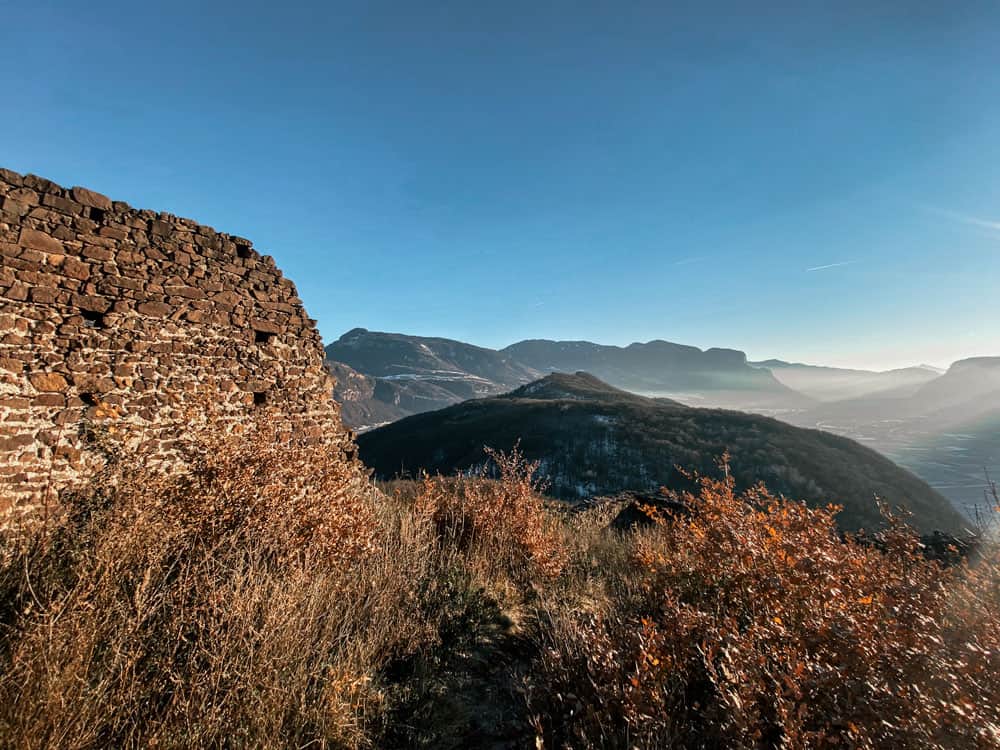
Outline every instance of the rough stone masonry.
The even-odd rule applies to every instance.
[[[141,436],[155,450],[169,451],[170,440],[187,427],[193,411],[209,399],[222,423],[243,419],[258,408],[311,437],[327,436],[344,460],[352,460],[353,440],[341,425],[315,322],[307,317],[293,283],[282,276],[271,257],[257,253],[248,241],[172,215],[137,209],[82,187],[63,188],[45,179],[0,169],[0,512],[35,505],[64,486],[98,459],[87,449],[82,428],[108,406],[142,427]]]

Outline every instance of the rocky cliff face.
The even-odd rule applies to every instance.
[[[496,387],[506,390],[530,381],[537,376],[537,372],[508,356],[494,350],[446,338],[413,336],[403,334],[379,332],[356,328],[346,333],[327,347],[326,352],[330,359],[346,364],[358,371],[372,376],[402,380],[422,380],[436,382],[467,382],[472,394],[495,392]]]
[[[332,369],[343,373],[349,381],[358,384],[353,390],[338,386],[336,397],[341,404],[345,423],[359,430],[365,430],[408,415],[438,409],[465,400],[503,393],[537,377],[536,372],[493,350],[449,339],[369,331],[356,327],[325,348]]]
[[[334,399],[340,405],[342,419],[345,424],[359,431],[374,428],[391,422],[413,413],[402,405],[406,396],[396,384],[365,375],[342,363],[328,361],[328,367],[335,380]]]
[[[284,278],[271,257],[258,253],[249,241],[169,214],[137,209],[85,188],[63,188],[43,178],[0,170],[0,503],[34,502],[72,480],[94,457],[87,453],[80,430],[104,403],[141,428],[144,439],[169,450],[169,442],[210,404],[223,425],[242,420],[254,410],[268,409],[291,428],[313,438],[326,437],[346,450],[351,445],[331,398],[332,382],[324,365],[322,343],[290,280]]]

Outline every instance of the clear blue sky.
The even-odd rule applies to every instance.
[[[136,206],[170,211],[252,239],[292,277],[327,341],[354,326],[453,337],[497,348],[528,336],[620,343],[657,338],[814,362],[885,367],[924,361],[940,364],[971,354],[1000,354],[1000,3],[954,1],[733,3],[609,2],[188,2],[30,2],[6,3],[0,24],[0,165],[99,190]]]

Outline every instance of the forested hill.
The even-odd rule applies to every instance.
[[[818,506],[831,502],[845,506],[839,520],[844,529],[872,528],[881,523],[874,495],[910,510],[912,523],[922,530],[959,531],[964,520],[946,499],[921,480],[883,456],[851,440],[820,431],[794,427],[767,417],[723,410],[692,408],[664,399],[651,399],[620,391],[585,373],[551,375],[502,396],[471,400],[438,411],[415,415],[359,436],[360,457],[383,478],[422,471],[452,473],[482,464],[485,446],[508,451],[519,441],[527,457],[540,460],[552,494],[568,500],[629,489],[653,490],[661,486],[683,487],[687,481],[677,469],[707,473],[715,472],[717,459],[728,450],[735,479],[744,487],[763,480],[771,490]]]

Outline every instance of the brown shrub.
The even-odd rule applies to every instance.
[[[473,551],[479,559],[498,565],[508,574],[519,578],[532,577],[552,578],[561,574],[567,557],[556,520],[546,513],[541,493],[542,487],[536,476],[538,462],[528,462],[517,446],[508,454],[491,450],[487,452],[496,470],[497,478],[490,478],[485,471],[477,475],[458,478],[424,477],[414,500],[415,513],[430,519],[444,539],[464,550]]]
[[[894,520],[885,536],[885,551],[841,539],[834,524],[835,508],[817,510],[770,496],[762,487],[738,496],[731,481],[701,480],[700,493],[679,498],[694,509],[690,518],[662,519],[658,527],[635,538],[633,570],[620,572],[613,601],[597,611],[555,612],[540,662],[526,684],[540,742],[547,746],[596,747],[1000,747],[1000,599],[995,561],[949,569],[923,558],[914,535]]]
[[[698,493],[678,498],[693,510],[688,518],[662,518],[654,528],[627,536],[608,531],[609,507],[569,515],[547,507],[524,456],[494,454],[496,476],[425,479],[387,499],[330,445],[298,443],[260,423],[239,434],[195,433],[177,447],[181,461],[171,468],[150,463],[140,448],[114,452],[107,470],[67,498],[60,512],[32,531],[0,531],[0,746],[24,748],[173,747],[463,747],[493,745],[557,747],[1000,747],[1000,582],[994,550],[972,566],[945,567],[922,557],[915,537],[893,518],[878,547],[839,538],[832,509],[813,510],[757,490],[738,495],[729,481],[702,480]],[[522,684],[525,701],[514,703],[514,684]]]
[[[409,600],[414,585],[434,576],[431,533],[378,511],[362,474],[325,445],[295,442],[260,423],[237,435],[194,434],[178,447],[185,461],[171,470],[149,464],[141,451],[122,454],[98,478],[68,498],[61,517],[29,538],[4,535],[2,631],[0,635],[0,741],[10,747],[213,746],[296,747],[303,746],[370,747],[386,712],[377,672],[391,659],[414,650],[434,637],[434,625],[413,616]]]

